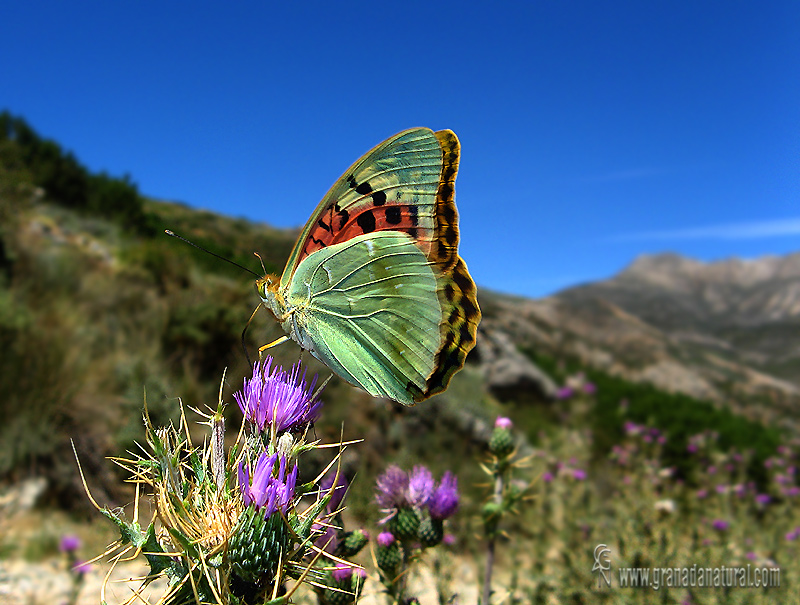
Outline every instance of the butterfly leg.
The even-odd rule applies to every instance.
[[[283,335],[277,339],[272,342],[262,346],[259,349],[259,357],[261,357],[262,352],[268,349],[283,343],[289,340],[289,336]]]

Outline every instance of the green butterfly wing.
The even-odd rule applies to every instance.
[[[301,261],[284,293],[286,310],[291,313],[296,340],[340,376],[375,396],[387,397],[408,405],[414,405],[413,392],[424,390],[428,379],[435,367],[435,357],[439,348],[442,311],[438,296],[436,279],[425,255],[407,233],[382,231],[362,235],[342,243],[329,246],[313,253]]]

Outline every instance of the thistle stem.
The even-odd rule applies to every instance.
[[[484,578],[483,592],[481,605],[489,605],[491,593],[491,583],[495,556],[496,536],[496,531],[491,531],[488,536],[486,563]],[[493,500],[498,505],[502,503],[503,481],[503,475],[496,467],[495,474]]]

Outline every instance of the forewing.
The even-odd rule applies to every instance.
[[[411,406],[420,393],[426,390],[426,382],[435,369],[436,355],[440,348],[441,305],[437,293],[437,280],[426,257],[408,234],[392,231],[382,231],[358,236],[345,242],[328,246],[304,258],[299,264],[287,291],[287,302],[294,311],[294,319],[300,342],[310,342],[317,357],[343,378],[376,396],[384,396]]]
[[[404,232],[428,255],[432,247],[441,238],[437,232],[437,194],[439,190],[444,158],[440,137],[428,128],[415,128],[397,134],[369,151],[348,169],[323,198],[302,231],[288,261],[281,281],[284,285],[288,284],[297,265],[310,254],[361,235],[388,230]]]

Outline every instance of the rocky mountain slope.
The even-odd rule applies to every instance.
[[[625,270],[609,280],[578,286],[541,300],[528,300],[484,292],[480,300],[485,312],[484,330],[507,333],[519,347],[558,357],[572,357],[592,367],[635,381],[648,382],[662,389],[727,404],[750,417],[789,426],[800,404],[800,253],[782,257],[766,257],[754,260],[732,259],[708,264],[671,254],[640,257]]]

